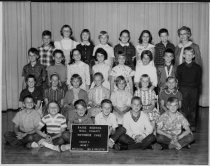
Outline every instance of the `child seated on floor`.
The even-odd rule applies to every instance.
[[[70,149],[70,140],[72,129],[71,130],[72,124],[93,124],[93,122],[89,114],[88,113],[87,106],[84,100],[80,99],[81,100],[77,100],[74,104],[76,110],[69,112],[68,117],[68,130],[70,131],[65,131],[63,134],[63,138],[67,144],[65,145],[61,145],[60,149],[62,150],[60,151],[65,151]]]
[[[61,109],[63,106],[63,102],[65,93],[64,90],[58,85],[61,83],[59,77],[59,75],[55,73],[50,76],[50,83],[51,87],[47,89],[45,89],[44,94],[45,107],[43,111],[43,115],[44,115],[48,114],[47,110],[46,106],[47,108],[48,103],[53,102],[51,101],[56,101]]]
[[[116,129],[118,126],[116,117],[112,112],[111,114],[112,110],[112,102],[108,99],[104,99],[103,101],[102,99],[101,106],[102,112],[100,112],[100,113],[96,115],[95,120],[95,124],[98,125],[108,125],[109,127],[109,134],[108,134],[109,136],[114,134]]]
[[[67,118],[68,114],[68,112],[73,110],[75,109],[74,106],[74,102],[80,99],[83,99],[87,104],[89,100],[88,99],[88,95],[86,91],[80,88],[80,87],[82,84],[82,80],[81,76],[77,74],[73,74],[71,78],[70,82],[73,88],[69,89],[66,93],[64,99],[64,106],[62,110],[62,114]]]
[[[181,109],[182,103],[182,98],[183,100],[181,92],[179,91],[177,86],[178,82],[178,81],[175,77],[171,77],[171,76],[167,78],[166,81],[165,85],[165,89],[161,91],[159,95],[160,105],[160,112],[161,114],[165,112],[166,111],[168,111],[168,108],[166,106],[167,101],[169,97],[174,97],[178,98],[179,102],[179,106],[178,109]]]
[[[91,117],[95,117],[97,114],[101,112],[101,101],[104,99],[109,99],[110,97],[110,90],[104,87],[102,84],[104,80],[102,73],[98,72],[94,74],[94,81],[95,87],[89,90],[88,96],[89,100],[88,104],[89,108],[90,106],[89,111],[91,115]]]
[[[181,113],[177,111],[179,107],[179,100],[175,97],[170,97],[167,101],[167,105],[168,111],[167,111],[161,115],[157,123],[157,142],[163,145],[163,147],[165,147],[171,149],[175,148],[175,149],[179,150],[184,147],[187,146],[194,141],[194,138],[189,126],[190,126],[187,120]]]
[[[122,76],[118,76],[116,79],[116,85],[118,89],[111,94],[111,100],[113,104],[114,108],[113,113],[114,114],[116,115],[118,124],[120,124],[121,126],[123,117],[130,109],[130,107],[132,96],[133,95],[129,92],[125,90],[127,83],[124,77]]]
[[[12,120],[12,121],[15,125],[14,127],[14,131],[9,131],[4,134],[5,140],[5,142],[12,146],[17,147],[21,146],[25,146],[28,148],[38,147],[38,144],[36,143],[39,139],[40,138],[38,134],[35,132],[39,125],[39,123],[41,120],[41,118],[39,114],[34,108],[34,101],[33,97],[28,95],[23,98],[23,108],[21,111],[17,112],[15,116]]]
[[[35,75],[28,75],[25,80],[27,87],[26,85],[26,89],[23,89],[21,92],[19,100],[19,108],[22,109],[24,108],[24,98],[29,95],[31,95],[33,97],[35,105],[35,109],[41,114],[39,115],[42,115],[41,104],[42,99],[43,99],[41,91],[36,87],[35,86],[36,80],[34,76]]]
[[[136,97],[133,97],[131,101],[131,105],[132,109],[124,115],[123,120],[122,126],[118,127],[114,135],[113,134],[109,140],[109,143],[110,147],[114,147],[115,150],[120,150],[141,149],[146,149],[150,147],[153,142],[155,142],[155,137],[153,134],[153,126],[152,126],[148,117],[142,110],[141,112],[142,103],[141,105],[141,100],[139,97],[135,96]]]
[[[64,143],[64,139],[62,138],[62,134],[65,130],[67,126],[65,117],[59,113],[59,106],[57,102],[53,101],[52,101],[48,103],[47,111],[48,109],[48,114],[43,117],[39,123],[39,126],[36,132],[43,138],[38,141],[38,145],[46,147],[53,150],[60,151],[58,144],[59,145],[65,144]],[[41,130],[46,124],[46,127],[47,133],[42,132]]]

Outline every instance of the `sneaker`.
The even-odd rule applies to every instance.
[[[120,146],[117,142],[115,145],[114,143],[114,148],[116,151],[120,151]]]
[[[171,143],[170,143],[168,147],[170,149],[175,149],[176,147],[176,145],[175,145]]]
[[[32,148],[38,148],[39,146],[36,142],[32,142],[31,145]]]
[[[113,148],[113,147],[115,143],[111,138],[110,138],[108,142],[108,146],[109,148]]]
[[[70,144],[65,144],[67,145],[61,145],[60,148],[61,151],[65,151],[70,150]]]
[[[162,150],[162,146],[160,144],[156,143],[152,145],[152,149],[155,150]]]

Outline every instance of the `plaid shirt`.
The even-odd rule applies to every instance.
[[[32,67],[30,63],[29,63],[23,67],[22,75],[25,79],[28,75],[34,75],[36,79],[36,86],[41,86],[44,80],[45,82],[47,75],[47,73],[45,67],[38,62],[35,64],[36,65]]]
[[[41,64],[47,67],[48,66],[52,65],[53,61],[53,54],[52,56],[54,49],[54,47],[50,46],[49,49],[46,49],[43,45],[38,48],[39,52],[40,59],[39,57],[40,64]]]
[[[167,44],[165,48],[165,46],[161,41],[159,44],[158,42],[155,46],[155,56],[154,60],[156,68],[157,67],[162,66],[164,65],[164,61],[163,57],[164,55],[164,51],[169,48],[173,50],[174,51],[175,51],[175,47],[174,44],[173,44],[169,42]]]

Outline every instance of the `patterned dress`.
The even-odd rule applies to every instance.
[[[156,99],[156,95],[154,91],[150,89],[146,90],[138,89],[137,91],[136,89],[134,96],[137,96],[141,98],[141,101],[143,106],[143,110],[144,112],[149,109],[147,108],[152,105],[152,102]],[[149,117],[150,121],[158,122],[157,121],[158,117],[160,116],[159,111],[157,108],[154,108],[152,111],[148,112],[147,113]]]

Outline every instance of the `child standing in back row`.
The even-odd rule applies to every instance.
[[[52,56],[55,46],[54,48],[54,43],[53,43],[51,38],[52,36],[50,31],[46,30],[42,32],[42,37],[43,45],[39,47],[38,48],[40,58],[39,56],[39,58],[40,64],[45,65],[43,66],[47,67],[53,64],[53,54]]]
[[[164,57],[163,59],[165,52],[165,50],[170,49],[174,52],[175,51],[175,47],[174,44],[173,44],[168,40],[169,34],[167,29],[163,28],[161,29],[160,29],[158,33],[161,40],[160,42],[155,45],[155,54],[154,59],[155,65],[157,68],[164,65]]]
[[[118,53],[119,51],[124,53],[126,58],[125,65],[129,66],[132,70],[135,70],[135,65],[134,60],[136,53],[136,49],[132,43],[130,42],[131,36],[130,38],[130,33],[127,29],[120,31],[119,40],[120,40],[119,44],[117,44],[114,48],[115,61],[114,66],[118,64],[117,62],[118,58]]]
[[[77,42],[72,39],[72,35],[73,33],[72,28],[68,25],[63,25],[60,31],[60,33],[62,37],[63,38],[59,41],[55,41],[54,44],[56,49],[60,49],[64,52],[65,60],[65,64],[66,66],[71,62],[70,53],[72,50],[72,49],[77,48],[75,47],[79,44]]]
[[[94,47],[93,56],[94,56],[97,49],[99,48],[103,48],[107,53],[107,60],[104,62],[107,64],[111,67],[113,66],[114,56],[114,51],[112,47],[108,44],[109,36],[107,32],[105,31],[101,31],[98,38],[99,38],[99,40],[100,44],[99,44]]]

